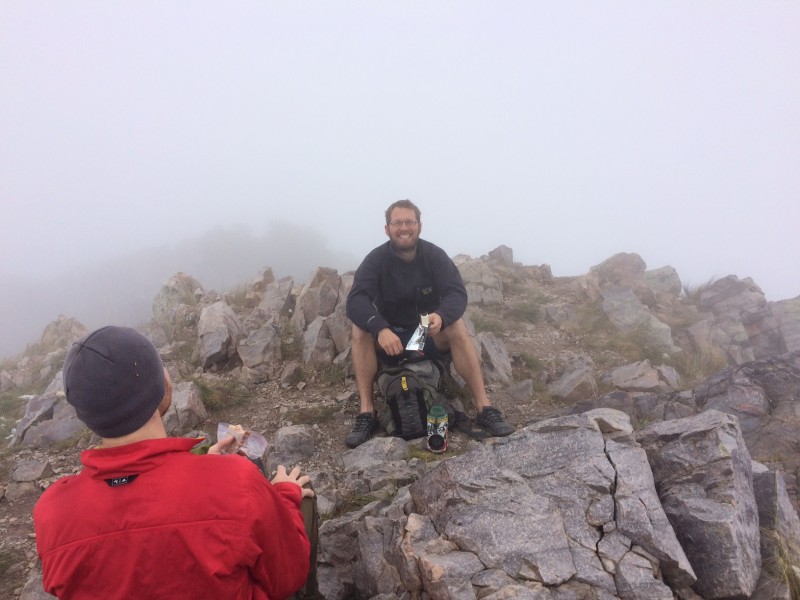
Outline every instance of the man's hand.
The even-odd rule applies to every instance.
[[[288,474],[284,465],[279,465],[276,470],[276,474],[271,481],[272,485],[284,482],[293,483],[301,487],[303,497],[312,497],[315,495],[313,490],[302,486],[310,482],[310,477],[306,475],[300,475],[300,469],[296,465]]]
[[[436,312],[428,314],[428,335],[435,335],[441,331],[443,323],[441,316]]]
[[[377,340],[379,345],[388,356],[398,356],[404,352],[404,348],[400,339],[390,328],[384,328],[379,332]]]
[[[209,447],[207,454],[223,454],[223,451],[228,447],[235,441],[234,437],[229,435],[224,437],[216,442],[216,443]]]

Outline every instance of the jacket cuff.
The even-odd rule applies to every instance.
[[[301,487],[296,484],[288,482],[282,482],[273,484],[276,491],[299,507],[303,498]]]

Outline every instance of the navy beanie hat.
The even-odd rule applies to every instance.
[[[121,437],[137,430],[149,420],[162,400],[165,392],[163,365],[157,350],[147,338],[131,328],[107,326],[85,336],[72,345],[66,356],[63,372],[63,381],[67,402],[75,407],[79,419],[98,435],[105,438]]]

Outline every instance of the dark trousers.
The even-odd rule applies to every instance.
[[[311,600],[322,598],[318,591],[317,572],[318,536],[319,520],[319,516],[316,497],[306,497],[302,500],[300,508],[303,515],[305,530],[310,543],[310,562],[308,575],[304,586],[293,595],[289,600]],[[306,487],[312,487],[308,483]]]
[[[318,591],[317,572],[318,539],[319,517],[316,495],[312,497],[303,497],[300,507],[304,522],[304,528],[310,543],[310,558],[308,575],[304,586],[287,600],[314,600],[322,598]],[[262,459],[251,459],[267,477],[266,470]],[[303,486],[313,490],[313,486],[309,483]]]

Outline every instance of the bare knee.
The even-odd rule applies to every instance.
[[[471,337],[462,318],[456,321],[448,326],[443,332],[446,336],[451,346],[461,344],[470,341]]]
[[[449,351],[454,348],[465,347],[472,344],[470,335],[463,320],[459,319],[447,327],[434,336],[434,341],[437,347],[441,351]]]
[[[371,345],[373,341],[372,335],[367,331],[361,328],[356,325],[353,325],[351,334],[353,343],[368,343]]]

